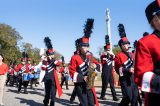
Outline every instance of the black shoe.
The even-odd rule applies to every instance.
[[[104,97],[100,97],[101,100],[108,100]]]
[[[44,106],[48,106],[48,102],[47,102],[44,100],[43,99]]]
[[[74,102],[74,100],[70,100],[70,104],[73,104]]]
[[[113,101],[118,101],[120,100],[116,97],[113,97]]]
[[[26,91],[24,91],[24,94],[28,94],[28,92]]]
[[[20,91],[17,91],[18,94],[20,94]]]
[[[139,105],[142,106],[142,101],[139,101]]]
[[[24,94],[28,94],[28,92],[24,92]]]

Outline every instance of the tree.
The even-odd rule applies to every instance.
[[[26,53],[28,54],[29,58],[32,58],[30,59],[36,63],[39,63],[40,59],[40,54],[39,56],[40,49],[38,48],[34,48],[33,49],[32,44],[28,43],[23,43],[22,46]]]
[[[0,24],[0,46],[1,44],[0,48],[1,46],[0,51],[3,55],[4,53],[4,56],[7,64],[8,63],[9,63],[19,57],[20,51],[18,45],[17,47],[18,40],[19,42],[22,38],[20,35],[15,29],[8,25],[4,24]]]
[[[98,47],[98,51],[99,57],[101,55],[104,49],[103,47]]]
[[[112,49],[112,50],[115,55],[122,50],[120,48],[118,45],[114,45]],[[98,47],[98,54],[101,55],[104,50],[103,47]]]
[[[38,48],[34,48],[33,49],[32,44],[28,43],[23,43],[22,46],[28,55],[30,59],[31,57],[31,60],[37,63],[39,63],[41,56],[40,58],[39,52],[40,54],[40,49]],[[56,51],[55,52],[55,58],[57,59],[61,59],[61,57],[62,55]]]
[[[20,43],[18,42],[23,39],[21,35],[13,28],[9,25],[5,24],[1,24],[0,22],[0,53],[4,54],[4,58],[6,63],[9,64],[13,63],[16,60],[18,60],[22,58],[22,54],[20,48],[21,47],[26,51],[29,56],[29,58],[30,58],[36,62],[37,63],[39,63],[40,59],[40,54],[39,56],[40,49],[38,48],[33,48],[32,45],[33,44],[27,43],[26,42],[21,44],[20,47],[16,44]],[[60,59],[61,55],[60,53],[56,52],[56,58]],[[17,63],[20,62],[19,60]]]
[[[118,45],[114,45],[112,49],[114,54],[116,55],[117,53],[121,51],[120,47]]]

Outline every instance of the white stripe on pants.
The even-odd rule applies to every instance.
[[[4,88],[6,79],[6,75],[0,75],[0,104],[4,103],[2,102],[3,98]]]

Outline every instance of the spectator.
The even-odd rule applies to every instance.
[[[2,103],[3,95],[3,94],[5,83],[7,76],[8,68],[7,64],[4,63],[4,58],[2,54],[0,54],[0,106],[4,106],[3,101]]]

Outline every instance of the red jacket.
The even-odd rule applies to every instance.
[[[26,73],[28,73],[29,72],[28,67],[27,65],[19,64],[16,69],[16,72],[23,71]]]
[[[146,36],[142,38],[138,41],[136,49],[135,64],[135,82],[140,86],[142,86],[143,79],[145,79],[146,77],[151,80],[150,81],[150,82],[148,82],[149,85],[151,81],[152,81],[153,84],[157,82],[152,80],[153,78],[154,80],[154,76],[156,76],[156,74],[160,75],[160,48],[159,50],[160,46],[160,39],[157,35],[153,34]],[[151,86],[146,92],[152,92],[151,90]],[[153,87],[152,90],[154,89]],[[159,87],[158,89],[160,89]]]
[[[1,66],[0,64],[0,75],[3,75],[7,73],[8,72],[8,68],[7,64],[3,63],[2,64]]]
[[[84,75],[85,77],[85,73],[87,73],[88,64],[86,64],[86,63],[81,57],[79,54],[75,54],[77,55],[73,55],[71,58],[70,64],[69,67],[70,75],[72,78],[74,83],[75,81],[75,83],[78,82],[84,82],[83,77]],[[92,62],[96,64],[97,67],[96,68],[97,71],[100,71],[100,63],[94,59],[91,59],[92,57],[88,55],[87,57],[89,60],[90,58]]]
[[[107,56],[108,55],[102,54],[100,57],[102,65],[103,66],[106,64]]]
[[[87,71],[88,66],[84,60],[83,60],[79,54],[76,54],[72,56],[71,59],[69,67],[70,75],[72,78],[74,83],[80,82],[84,82],[83,76],[84,76]],[[94,63],[97,65],[95,66],[97,66],[95,71],[98,70],[96,71],[100,71],[100,66],[99,62],[97,62],[94,58],[93,60],[92,55],[87,55],[86,57]],[[93,88],[92,86],[92,90],[96,104],[96,106],[99,106],[98,101],[95,90],[94,86]]]
[[[100,57],[102,65],[102,68],[106,63],[111,64],[114,59],[114,57],[112,56],[107,56],[106,54],[102,54]]]
[[[28,67],[28,69],[30,72],[33,71],[32,65],[28,63],[27,62],[26,67]]]
[[[10,68],[8,72],[9,72],[10,75],[14,75],[14,71],[16,71],[12,68]]]
[[[132,67],[133,63],[133,58],[132,53],[128,53],[132,56],[132,60],[131,62],[129,58],[124,52],[121,52],[117,53],[114,60],[115,60],[115,68],[116,72],[120,75],[118,76],[124,76],[127,71],[130,71],[128,70],[130,67],[131,65]],[[125,67],[127,68],[126,69],[122,66],[125,65],[129,67]]]
[[[55,68],[54,69],[53,75],[55,80],[56,86],[58,92],[59,98],[62,94],[62,89],[59,83],[58,76],[56,70],[56,66],[59,66],[60,64],[61,63],[57,60],[54,60],[54,64],[55,66],[51,68]],[[42,63],[42,67],[41,67],[43,71],[46,71],[49,66],[50,63],[46,61],[43,61]]]
[[[66,67],[61,67],[59,73],[63,73],[65,68]]]
[[[72,76],[73,82],[83,82],[84,80],[83,79],[83,75],[78,73],[81,73],[79,72],[78,72],[77,68],[78,69],[81,71],[81,70],[84,71],[81,69],[87,68],[86,64],[85,63],[80,56],[81,55],[76,54],[71,57],[69,68],[71,78]]]
[[[49,64],[47,61],[43,61],[42,64],[42,66],[41,67],[43,71],[46,71],[46,69]],[[60,65],[60,62],[57,60],[55,60],[54,63],[55,67]]]

